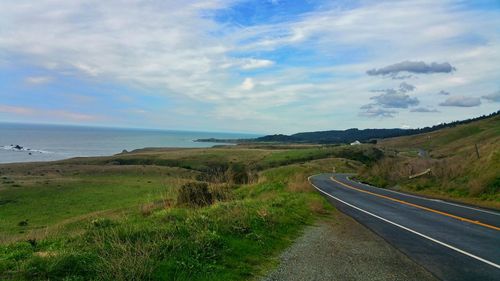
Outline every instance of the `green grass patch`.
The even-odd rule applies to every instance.
[[[150,176],[146,179],[140,176],[123,174],[125,175],[114,175],[78,176],[70,181],[58,180],[50,181],[46,184],[31,184],[21,188],[10,188],[0,191],[0,199],[10,202],[0,207],[0,233],[5,235],[20,232],[25,232],[31,229],[38,229],[59,223],[66,220],[94,212],[112,209],[125,208],[158,199],[163,194],[167,194],[166,189],[171,188],[165,185],[165,179],[160,176]],[[23,226],[17,225],[22,221],[27,221],[27,225]]]
[[[223,172],[234,173],[261,168],[256,181],[245,184],[208,182],[198,185],[190,184],[202,175],[211,171],[170,168],[163,167],[156,162],[115,163],[116,157],[91,158],[87,167],[83,159],[41,164],[2,166],[0,171],[7,181],[22,182],[21,187],[0,186],[0,230],[5,240],[0,246],[0,279],[5,280],[242,280],[255,279],[276,264],[276,256],[293,242],[303,228],[320,216],[328,214],[332,207],[308,185],[307,176],[335,168],[339,171],[352,171],[361,165],[358,161],[326,157],[332,152],[326,153],[317,148],[302,150],[296,153],[289,150],[256,151],[254,156],[248,148],[240,153],[233,148],[216,150],[193,155],[193,150],[179,151],[174,150],[170,156],[164,151],[152,158],[184,159],[185,163],[212,163],[222,167],[230,158],[231,163],[239,163],[244,169],[229,169]],[[198,187],[202,187],[203,204],[191,204],[191,199],[200,197]],[[289,165],[283,159],[306,162]],[[270,163],[276,168],[263,169]],[[195,189],[182,191],[188,185]],[[46,229],[58,229],[41,234]],[[310,157],[321,160],[306,161]]]

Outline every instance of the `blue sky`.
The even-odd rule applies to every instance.
[[[500,1],[369,1],[273,0],[249,1],[227,0],[183,1],[108,1],[0,0],[0,121],[11,122],[50,123],[236,132],[279,133],[332,129],[361,128],[419,127],[486,114],[500,109]]]

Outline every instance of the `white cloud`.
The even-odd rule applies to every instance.
[[[270,66],[274,65],[274,61],[262,59],[257,59],[249,58],[251,59],[247,59],[242,65],[241,68],[247,70],[255,69],[260,68],[270,67]]]
[[[91,76],[96,76],[101,73],[98,66],[92,66],[88,64],[82,63],[76,62],[78,63],[73,63],[73,66],[77,69]]]
[[[247,91],[252,90],[255,86],[255,84],[252,78],[248,78],[248,77],[242,82],[241,87],[241,89]]]
[[[25,78],[25,82],[28,84],[34,85],[45,84],[50,82],[54,79],[52,77],[48,76],[30,76],[32,77],[27,77]]]
[[[210,106],[214,113],[236,108],[242,116],[252,116],[256,111],[265,118],[267,129],[280,128],[283,120],[295,124],[318,125],[341,128],[356,118],[359,107],[370,102],[370,90],[394,88],[394,81],[366,75],[367,70],[405,61],[448,62],[458,71],[407,78],[419,88],[412,95],[413,99],[418,96],[421,108],[433,108],[436,104],[436,93],[443,89],[458,95],[477,95],[497,91],[495,82],[500,75],[499,60],[500,36],[496,30],[500,23],[498,11],[478,11],[461,9],[461,3],[450,1],[364,1],[354,8],[330,7],[327,1],[320,10],[296,16],[284,22],[243,27],[217,23],[211,16],[215,9],[226,9],[232,5],[233,0],[181,1],[117,1],[78,0],[68,1],[42,0],[27,2],[0,0],[0,55],[3,61],[21,57],[37,66],[59,73],[148,89],[156,95],[167,95],[174,98]],[[306,54],[313,53],[303,64],[288,65],[276,56],[267,56],[268,52],[276,52],[283,47],[290,47]],[[396,111],[377,108],[372,108],[366,111],[366,116],[394,116]],[[444,108],[434,116],[453,120],[460,119],[459,113],[450,113]],[[372,119],[356,119],[360,127],[380,124]],[[266,68],[265,72],[251,78],[247,77],[246,70]],[[323,114],[321,118],[331,118],[332,112],[344,112],[335,118],[318,120],[318,114]],[[320,80],[311,79],[326,74],[332,78]],[[387,126],[399,126],[399,122],[388,120]],[[468,42],[467,38],[478,38],[477,42]],[[421,118],[415,118],[414,122],[423,122]],[[426,124],[409,124],[414,127]]]
[[[167,89],[175,95],[185,95],[204,100],[204,88],[217,88],[227,74],[217,72],[221,62],[230,60],[239,61],[224,54],[232,47],[230,42],[220,42],[209,33],[220,29],[210,18],[202,16],[203,11],[224,7],[226,1],[204,1],[203,5],[195,1],[127,1],[85,1],[81,0],[65,1],[42,0],[28,3],[1,1],[0,15],[2,27],[0,31],[0,51],[25,56],[34,63],[52,70],[79,75],[83,74],[101,79],[114,80],[121,83],[141,85],[148,87]],[[256,66],[264,62],[255,61]]]
[[[140,115],[147,114],[148,112],[148,111],[143,109],[137,108],[133,109],[130,109],[126,111],[126,112],[134,114],[138,114]]]

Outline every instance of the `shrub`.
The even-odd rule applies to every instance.
[[[207,167],[199,170],[203,173],[197,176],[197,180],[202,181],[204,181],[216,183],[222,183],[227,182],[229,181],[228,174],[229,167],[227,164],[223,163],[224,164],[211,164]]]
[[[7,246],[2,249],[0,247],[0,254],[2,254],[4,259],[7,260],[16,261],[28,258],[29,257],[33,254],[33,247],[30,243],[26,242],[22,242],[14,243],[14,244]]]
[[[215,201],[225,201],[229,200],[233,198],[232,187],[232,186],[225,184],[211,184],[209,190],[212,195],[212,199]]]
[[[500,193],[500,176],[498,176],[492,180],[486,187],[482,193],[485,194],[491,195],[498,194],[499,191]]]
[[[229,171],[228,171],[230,175],[229,177],[234,183],[239,184],[245,184],[249,182],[249,176],[246,167],[243,165],[238,163],[234,163],[236,164],[231,165]]]
[[[207,183],[193,182],[184,184],[180,189],[177,199],[177,205],[203,206],[209,205],[213,202],[212,198],[212,194],[209,192]]]

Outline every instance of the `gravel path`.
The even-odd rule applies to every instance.
[[[321,222],[307,228],[302,236],[289,248],[281,255],[279,267],[261,281],[325,280],[381,280],[385,281],[390,280],[437,280],[434,276],[372,232],[356,222],[351,218],[335,210],[333,219]]]

